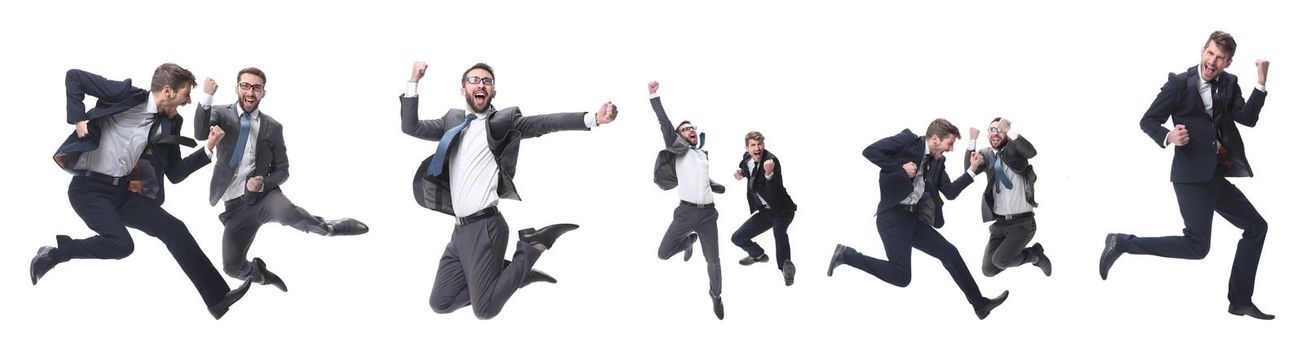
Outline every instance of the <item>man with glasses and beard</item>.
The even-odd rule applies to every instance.
[[[1041,244],[1037,243],[1030,247],[1025,247],[1032,240],[1037,227],[1032,210],[1038,205],[1034,198],[1034,187],[1037,177],[1028,159],[1037,155],[1037,149],[1024,137],[1010,129],[1010,120],[996,117],[988,127],[988,137],[991,147],[976,151],[983,158],[979,169],[988,176],[981,206],[981,215],[985,223],[991,221],[989,241],[984,251],[981,270],[985,276],[992,277],[1008,268],[1030,263],[1040,268],[1044,275],[1051,276],[1052,266]],[[969,131],[970,139],[965,158],[967,167],[975,151],[979,130],[972,127]]]
[[[282,124],[258,108],[266,93],[266,75],[261,69],[250,67],[238,71],[235,91],[239,99],[237,103],[216,106],[211,103],[218,87],[212,78],[205,79],[204,94],[196,110],[194,130],[197,139],[204,140],[210,127],[220,128],[230,135],[219,143],[216,152],[207,153],[216,163],[210,184],[210,206],[223,202],[225,211],[217,217],[223,224],[223,270],[228,276],[265,285],[272,285],[284,292],[288,290],[284,281],[269,270],[262,258],[247,259],[248,252],[259,229],[265,223],[275,222],[303,231],[325,236],[348,236],[366,233],[369,228],[360,221],[350,218],[334,220],[324,220],[293,204],[279,188],[289,177],[289,167]]]
[[[436,313],[449,313],[470,304],[478,319],[494,318],[517,289],[535,281],[556,282],[553,278],[532,268],[543,251],[551,248],[560,235],[579,227],[573,224],[550,225],[537,230],[530,228],[520,230],[512,261],[502,260],[510,238],[507,224],[496,206],[500,198],[520,200],[513,182],[521,140],[563,130],[587,130],[613,121],[618,113],[614,104],[606,101],[594,115],[583,112],[524,116],[516,106],[498,110],[491,104],[495,94],[496,80],[491,66],[479,62],[463,72],[460,91],[466,102],[466,110],[451,109],[438,119],[419,120],[417,86],[428,66],[425,62],[415,62],[406,91],[401,97],[401,127],[404,133],[421,139],[440,142],[434,154],[423,161],[414,177],[414,197],[421,206],[456,217],[452,237],[440,259],[429,303]]]

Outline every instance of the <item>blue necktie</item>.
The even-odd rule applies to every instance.
[[[449,147],[455,140],[455,139],[464,128],[477,118],[477,115],[472,114],[467,116],[464,122],[451,129],[447,130],[445,134],[441,137],[437,150],[428,166],[427,173],[431,176],[438,176],[442,174],[444,161]]]
[[[1011,181],[1006,175],[1003,170],[1002,162],[1001,157],[999,152],[994,152],[995,157],[995,161],[994,165],[996,178],[1001,185],[1008,189],[1014,188]],[[997,188],[997,192],[1000,192],[1000,188]]]
[[[242,113],[240,117],[240,130],[236,145],[228,165],[233,168],[237,167],[243,156],[248,138],[251,124],[250,123],[250,113]]]
[[[705,136],[706,136],[705,132],[703,132],[698,134],[698,143],[695,149],[702,149],[705,145]]]

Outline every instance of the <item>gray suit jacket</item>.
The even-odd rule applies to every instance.
[[[532,116],[523,116],[517,107],[510,107],[503,110],[497,110],[491,107],[487,122],[489,147],[499,167],[499,181],[497,190],[500,198],[520,200],[513,181],[515,174],[520,141],[563,130],[587,130],[584,119],[585,112],[551,114]],[[453,212],[448,173],[448,163],[453,157],[445,157],[443,167],[445,171],[437,177],[427,176],[426,170],[433,159],[433,152],[419,165],[413,180],[414,197],[420,206],[453,216]],[[440,141],[446,131],[446,126],[452,127],[461,124],[466,118],[466,111],[459,109],[451,109],[440,119],[418,120],[418,97],[401,97],[401,127],[404,133],[425,140]],[[459,144],[449,146],[448,153],[452,154]]]
[[[240,128],[239,116],[242,112],[236,104],[214,105],[209,109],[198,106],[195,113],[194,128],[196,139],[207,140],[210,125],[216,125],[222,128],[226,134],[219,142],[215,149],[213,161],[215,168],[210,184],[210,205],[216,205],[231,184],[236,169],[228,165],[237,141]],[[270,116],[260,110],[259,115],[260,124],[258,134],[253,136],[258,149],[255,153],[255,170],[250,176],[264,176],[264,193],[276,189],[289,178],[288,163],[281,124]],[[265,152],[258,150],[270,150]]]
[[[1010,169],[1025,180],[1025,198],[1031,206],[1036,208],[1038,204],[1035,200],[1034,189],[1037,176],[1028,160],[1037,155],[1037,149],[1021,134],[1016,140],[1008,139],[1004,147],[999,151],[1005,167]],[[982,170],[987,176],[987,182],[981,207],[981,212],[984,223],[997,219],[993,211],[994,199],[993,190],[996,178],[995,171],[995,154],[993,148],[985,148],[978,151],[983,158]],[[967,169],[970,165],[970,156],[973,150],[967,150],[964,163]]]
[[[691,150],[692,146],[677,133],[665,112],[659,96],[650,100],[655,113],[658,119],[666,148],[658,152],[654,170],[654,181],[662,190],[669,190],[678,187],[678,179],[675,166],[676,159]],[[714,193],[724,193],[724,186],[709,179],[709,185]]]

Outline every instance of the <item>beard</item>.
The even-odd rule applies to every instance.
[[[476,106],[475,101],[474,95],[465,96],[466,103],[469,108],[475,113],[484,113],[492,107],[492,102],[493,96],[488,94],[487,94],[485,98],[485,102],[484,106]]]

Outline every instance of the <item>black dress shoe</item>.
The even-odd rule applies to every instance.
[[[1118,244],[1123,235],[1118,233],[1112,233],[1107,235],[1104,248],[1099,263],[1099,272],[1102,280],[1106,280],[1110,269],[1115,262],[1123,253]]]
[[[738,261],[742,266],[749,266],[753,264],[758,262],[762,263],[770,261],[768,255],[763,254],[758,257],[746,256]]]
[[[369,231],[369,227],[360,221],[352,218],[342,218],[344,219],[329,220],[325,223],[331,229],[327,236],[340,236],[357,235],[366,233]]]
[[[719,320],[723,320],[724,316],[724,312],[723,303],[719,296],[714,296],[716,297],[712,297],[713,305],[713,310],[718,319]]]
[[[829,265],[827,271],[827,276],[832,277],[833,272],[836,267],[845,263],[845,254],[849,251],[856,251],[851,248],[840,244],[838,244],[835,249]]]
[[[1274,315],[1264,313],[1260,310],[1252,303],[1245,306],[1234,306],[1230,305],[1228,312],[1238,316],[1249,316],[1257,319],[1266,320],[1272,320],[1276,318]]]
[[[1036,260],[1033,265],[1040,268],[1044,274],[1044,275],[1049,277],[1052,273],[1052,263],[1046,255],[1043,246],[1039,243],[1035,243],[1030,249],[1036,257]]]
[[[1003,303],[1007,298],[1009,294],[1008,290],[1004,292],[996,298],[990,299],[983,305],[975,309],[976,314],[980,320],[986,319],[991,311]]]
[[[260,258],[257,257],[253,259],[254,270],[251,274],[251,279],[253,282],[265,285],[272,285],[284,292],[289,291],[283,280],[277,275],[268,270],[264,261]]]
[[[794,282],[794,278],[796,270],[795,265],[790,261],[784,261],[782,270],[786,287],[787,286],[791,286]]]
[[[543,282],[553,284],[557,283],[557,280],[553,277],[541,271],[532,269],[527,274],[518,289],[523,288],[527,285],[537,282]]]
[[[545,249],[551,249],[555,241],[564,233],[578,228],[578,225],[572,224],[554,224],[539,229],[529,228],[523,229],[519,231],[519,236],[520,240],[532,245],[539,244],[545,247]]]
[[[243,297],[248,290],[251,284],[251,280],[245,280],[240,286],[227,292],[221,300],[216,304],[208,307],[208,310],[212,316],[216,319],[222,318],[232,305]]]
[[[686,247],[683,254],[683,261],[689,261],[693,253],[693,247],[697,240],[697,235],[698,234],[694,233],[689,235],[689,242]]]
[[[36,285],[39,280],[58,263],[55,255],[58,248],[47,246],[39,247],[36,255],[32,258],[29,269],[32,284]]]

